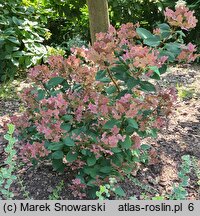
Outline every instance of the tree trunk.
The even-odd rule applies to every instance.
[[[107,32],[109,27],[109,19],[108,8],[108,4],[107,0],[87,0],[87,3],[89,12],[90,30],[92,44],[95,42],[96,38],[96,33],[103,32]]]

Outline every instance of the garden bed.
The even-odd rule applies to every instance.
[[[120,183],[127,196],[122,199],[128,199],[132,197],[139,199],[150,199],[157,194],[164,196],[169,195],[173,189],[173,185],[180,182],[178,175],[182,161],[181,157],[189,154],[192,161],[192,168],[190,174],[189,186],[186,189],[188,193],[187,199],[200,199],[199,183],[200,179],[199,173],[200,165],[200,102],[199,98],[200,94],[200,66],[196,66],[176,67],[171,67],[168,73],[163,76],[160,85],[165,86],[176,86],[178,90],[178,99],[175,110],[168,120],[168,127],[162,129],[156,140],[148,139],[143,141],[152,146],[156,154],[147,166],[141,166],[139,171],[130,179],[125,179],[125,181]],[[18,165],[20,169],[16,171],[17,180],[12,185],[11,189],[14,193],[14,199],[49,199],[49,196],[54,192],[57,185],[63,181],[59,195],[59,199],[75,199],[72,194],[68,186],[73,177],[69,172],[61,174],[54,171],[48,161],[38,164],[35,168],[31,167],[26,167]],[[19,112],[20,101],[11,99],[6,101],[0,99],[0,124],[5,116],[12,113]],[[2,166],[5,156],[4,148],[6,143],[0,135],[0,165]],[[0,133],[2,133],[1,128]]]

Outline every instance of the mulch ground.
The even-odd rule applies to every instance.
[[[200,66],[187,66],[185,67],[171,67],[169,72],[165,74],[160,82],[162,86],[166,87],[173,86],[177,86],[185,88],[189,91],[188,95],[181,98],[179,97],[174,111],[169,119],[167,128],[163,128],[156,140],[150,139],[145,140],[145,142],[151,145],[156,152],[157,156],[153,163],[142,167],[136,174],[133,181],[127,178],[125,181],[120,183],[126,194],[125,200],[132,196],[138,199],[149,199],[157,194],[165,196],[170,194],[174,184],[178,184],[180,181],[178,174],[182,162],[181,157],[184,155],[189,155],[193,158],[195,158],[197,167],[196,169],[192,168],[189,177],[189,186],[186,188],[188,193],[187,199],[200,199],[200,192],[198,182],[200,177],[197,173],[200,169],[200,102],[199,98],[200,94]],[[16,172],[18,179],[13,183],[11,188],[15,195],[14,199],[26,199],[41,200],[48,199],[57,185],[63,180],[64,182],[64,186],[60,195],[60,199],[68,200],[69,199],[75,199],[72,194],[69,188],[69,183],[73,176],[69,173],[60,174],[54,171],[48,162],[43,162],[35,167],[26,168],[22,167]],[[9,114],[14,113],[19,111],[20,101],[16,100],[12,100],[6,101],[0,100],[0,126],[2,117]],[[4,148],[6,144],[1,133],[1,127],[0,129],[0,166],[2,166],[5,156]]]

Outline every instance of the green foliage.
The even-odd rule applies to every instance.
[[[60,198],[60,193],[62,192],[64,185],[64,181],[62,180],[56,187],[56,189],[55,187],[51,195],[49,195],[49,200],[59,200]]]
[[[195,92],[195,89],[189,87],[179,86],[177,83],[177,85],[176,89],[177,87],[178,97],[182,100],[190,99],[194,96]]]
[[[50,9],[54,12],[49,16],[48,17],[48,21],[47,28],[50,29],[50,30],[52,34],[51,38],[48,42],[48,43],[54,45],[52,46],[58,45],[62,47],[64,49],[69,53],[70,48],[75,45],[78,46],[86,43],[84,41],[88,41],[90,40],[89,35],[89,19],[88,10],[86,6],[86,0],[70,0],[66,1],[58,0],[59,1],[51,0],[46,0],[44,6],[43,4],[43,8],[48,9]]]
[[[188,174],[190,173],[191,165],[192,162],[191,161],[190,155],[186,155],[182,156],[182,164],[180,168],[180,173],[179,171],[178,176],[181,181],[177,186],[174,185],[172,193],[169,197],[170,200],[182,200],[186,199],[187,195],[188,195],[186,189],[184,189],[188,186],[189,182],[189,179]]]
[[[133,178],[133,177],[129,175],[128,178],[137,186],[138,186],[145,191],[140,195],[146,200],[149,200],[150,198],[147,194],[147,192],[151,194],[156,194],[155,196],[150,199],[155,200],[167,200],[165,199],[174,200],[183,200],[187,199],[187,193],[186,188],[189,184],[189,179],[188,175],[190,174],[191,170],[192,166],[197,174],[197,177],[199,177],[199,169],[196,161],[194,157],[192,158],[191,159],[190,155],[183,155],[182,158],[182,165],[180,166],[180,170],[178,174],[178,175],[180,182],[178,185],[173,184],[173,189],[170,195],[166,195],[160,196],[157,190],[156,190],[152,187],[144,184],[140,182],[137,178]],[[138,198],[134,196],[129,198],[132,200],[136,200]],[[199,184],[198,181],[197,184]]]
[[[28,192],[24,183],[24,180],[20,178],[19,174],[17,177],[17,183],[19,184],[21,193],[22,193],[24,199],[30,200],[31,199],[30,196],[29,190]],[[18,166],[17,169],[19,168]]]
[[[111,9],[110,13],[112,25],[121,25],[122,23],[133,22],[133,23],[140,22],[145,28],[149,27],[158,20],[162,20],[163,21],[161,12],[162,4],[163,4],[161,0],[155,0],[151,1],[147,0],[108,0]]]
[[[14,150],[14,144],[15,144],[17,140],[14,138],[13,139],[13,135],[15,128],[16,127],[12,124],[8,124],[8,130],[6,135],[4,135],[4,137],[8,142],[8,144],[6,148],[5,149],[7,156],[6,160],[4,162],[3,166],[6,166],[0,168],[0,190],[2,197],[3,198],[7,199],[11,199],[14,195],[10,189],[10,187],[14,180],[16,180],[17,177],[13,174],[16,164],[15,158],[16,154],[16,150]]]
[[[10,81],[6,83],[0,85],[0,99],[6,100],[9,99],[15,99],[19,98],[17,96],[16,88],[18,87],[20,81],[16,80],[14,81]]]
[[[192,159],[192,166],[196,175],[197,179],[197,184],[200,188],[200,170],[198,162],[198,159],[197,158],[193,156]]]
[[[0,48],[1,52],[0,57],[0,81],[14,78],[18,70],[23,70],[39,63],[43,57],[47,52],[46,48],[42,43],[49,37],[48,30],[44,27],[44,23],[42,23],[42,15],[40,11],[35,8],[25,6],[21,1],[16,0],[1,1],[0,2]]]
[[[148,192],[149,193],[154,194],[158,194],[158,191],[151,186],[149,185],[147,185],[141,182],[136,178],[132,177],[134,176],[128,175],[128,178],[135,184],[133,185],[140,187],[143,191],[144,189],[144,193]]]
[[[99,200],[106,200],[110,198],[111,196],[115,196],[115,198],[120,197],[124,197],[125,195],[125,193],[123,189],[119,186],[117,186],[117,180],[114,178],[109,178],[109,183],[104,185],[100,185],[99,189],[101,190],[97,191],[96,192],[96,196],[97,196]]]

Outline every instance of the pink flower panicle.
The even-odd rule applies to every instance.
[[[72,180],[72,185],[69,185],[69,189],[72,190],[72,193],[74,197],[78,197],[78,198],[82,199],[86,197],[86,193],[84,192],[86,188],[86,185],[82,183],[81,183],[80,179],[77,178]]]
[[[177,9],[174,11],[168,8],[166,8],[166,10],[164,12],[165,17],[170,25],[176,27],[181,27],[181,29],[188,30],[195,28],[198,21],[194,15],[194,11],[189,11],[189,8],[183,5],[180,6],[175,8]]]
[[[193,53],[197,51],[195,50],[197,50],[195,45],[194,45],[190,42],[191,43],[187,43],[189,44],[185,46],[184,44],[181,48],[183,50],[180,53],[177,57],[177,59],[179,62],[183,62],[188,63],[192,62],[196,60],[196,58],[200,56],[200,54],[195,54]]]
[[[37,159],[37,160],[41,158],[43,158],[49,155],[50,152],[44,147],[44,142],[40,143],[39,142],[35,142],[32,144],[28,143],[25,145],[23,147],[20,152],[20,154],[22,158],[25,163],[30,163],[30,160],[33,159]]]

